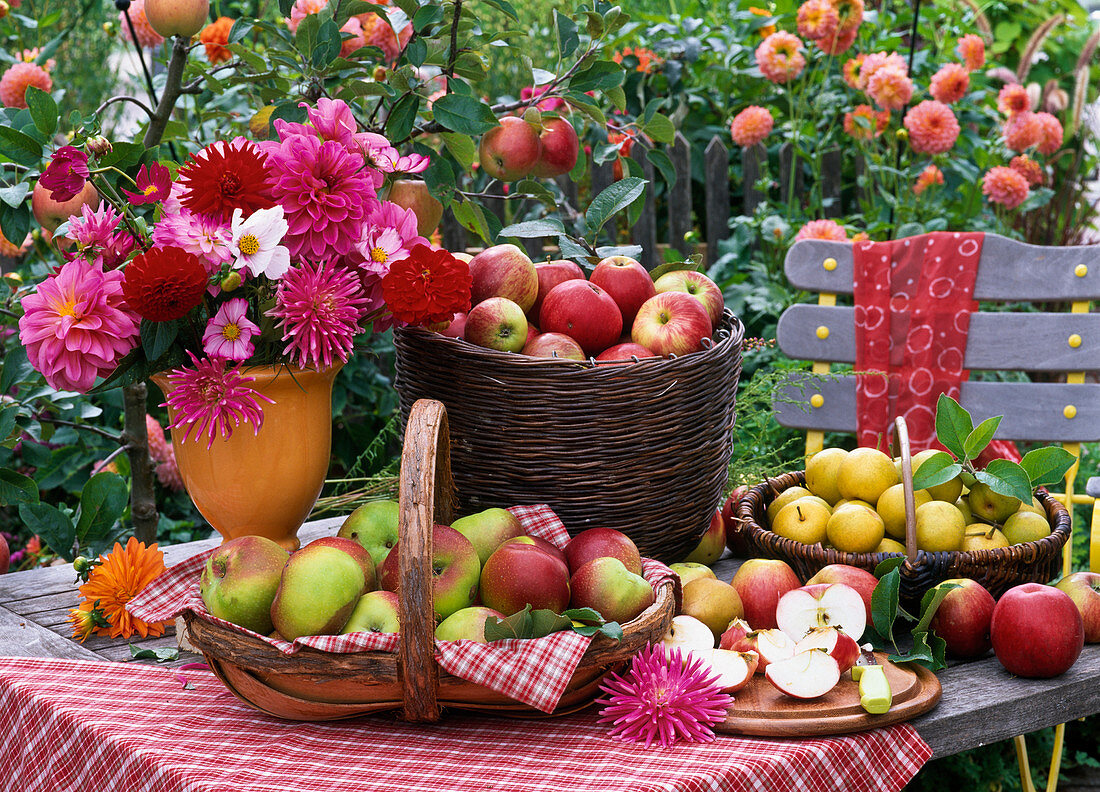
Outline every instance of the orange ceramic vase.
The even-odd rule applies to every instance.
[[[270,365],[241,369],[246,375],[254,378],[252,386],[275,403],[260,402],[265,417],[257,435],[250,424],[242,424],[227,438],[217,438],[208,450],[206,437],[180,442],[184,432],[172,431],[172,442],[183,483],[199,512],[223,536],[223,542],[243,535],[259,535],[272,539],[292,552],[300,546],[296,533],[319,497],[329,467],[331,446],[331,395],[333,381],[341,366],[317,371]],[[151,377],[165,395],[172,390],[165,372]],[[175,411],[169,407],[169,415],[174,423]]]

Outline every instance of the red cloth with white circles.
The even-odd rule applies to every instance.
[[[959,400],[961,384],[970,373],[963,367],[971,314],[979,308],[973,296],[984,233],[938,232],[886,242],[858,242],[853,245],[858,434],[858,445],[876,447],[889,453],[895,417],[905,416],[913,453],[928,448],[942,448],[935,439],[935,409],[940,392]],[[1014,444],[996,440],[983,456],[1020,459]]]

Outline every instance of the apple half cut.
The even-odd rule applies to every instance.
[[[795,642],[785,633],[778,629],[769,629],[750,632],[733,645],[725,648],[743,652],[755,652],[759,657],[759,663],[757,667],[757,673],[763,673],[770,664],[791,658],[795,652]]]
[[[748,622],[743,619],[738,618],[731,621],[720,637],[719,644],[719,648],[726,650],[732,649],[753,631]]]
[[[797,641],[806,636],[812,629],[831,626],[836,627],[855,639],[862,635],[866,626],[866,610],[862,597],[854,588],[842,583],[808,585],[788,592],[781,597],[777,605],[776,619],[779,629]]]
[[[838,664],[842,674],[848,670],[854,665],[860,654],[860,648],[856,641],[848,634],[835,627],[831,626],[822,628],[814,628],[802,639],[796,644],[794,652],[796,654],[813,649],[821,649],[827,652]]]
[[[823,649],[811,649],[795,655],[789,659],[769,665],[765,672],[766,679],[780,691],[795,698],[804,699],[813,699],[821,697],[834,688],[840,679],[840,668],[836,661]]]
[[[714,648],[714,637],[709,627],[701,621],[689,615],[679,615],[674,617],[670,629],[660,642],[668,649],[678,648],[684,653],[693,652],[706,658],[708,653]]]
[[[759,657],[755,652],[742,652],[720,649],[712,649],[709,654],[698,654],[709,664],[711,669],[717,676],[723,693],[733,693],[746,686],[752,678],[758,665]]]

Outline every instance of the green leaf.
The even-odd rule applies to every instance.
[[[893,631],[893,626],[898,614],[900,582],[900,572],[896,567],[881,577],[872,594],[872,623],[875,630],[884,638],[894,642]]]
[[[560,252],[563,258],[570,259],[580,262],[587,262],[591,257],[591,253],[570,237],[566,235],[558,235],[558,244]]]
[[[74,547],[76,540],[76,530],[70,518],[51,504],[39,503],[19,505],[19,516],[27,530],[37,535],[58,555],[71,563],[75,557]]]
[[[11,437],[16,426],[16,420],[19,410],[18,406],[13,404],[0,407],[0,445]],[[33,465],[33,461],[27,463]]]
[[[332,63],[340,54],[343,42],[339,27],[329,18],[323,22],[318,28],[316,41],[311,52],[311,62],[314,67],[323,68]]]
[[[0,126],[0,153],[16,163],[33,167],[37,166],[42,159],[43,145],[33,138],[13,128]]]
[[[272,124],[277,120],[281,119],[291,123],[303,123],[306,119],[306,112],[304,108],[300,107],[298,101],[288,101],[277,105],[270,118]]]
[[[391,109],[385,123],[386,135],[395,143],[403,141],[409,137],[413,129],[419,108],[419,97],[411,92],[401,97]]]
[[[1025,454],[1020,464],[1029,477],[1032,488],[1058,484],[1076,461],[1076,457],[1062,447],[1046,447],[1032,450]],[[0,393],[4,389],[0,387]]]
[[[31,229],[31,211],[25,203],[16,208],[12,208],[0,203],[0,231],[9,240],[19,240],[20,245]]]
[[[492,6],[507,15],[513,21],[518,21],[519,17],[517,12],[512,4],[506,0],[484,0],[487,4]]]
[[[655,141],[662,143],[671,143],[675,135],[675,128],[671,120],[665,116],[660,114],[655,114],[652,120],[643,127],[643,132]]]
[[[255,24],[255,20],[246,17],[242,17],[235,20],[228,37],[228,44],[237,43],[244,39],[252,30]]]
[[[414,31],[420,33],[427,28],[437,24],[443,20],[445,13],[444,8],[442,4],[428,4],[420,7],[413,16],[412,21]]]
[[[564,227],[560,221],[554,218],[526,221],[502,228],[499,237],[539,238],[559,235],[564,232]]]
[[[79,515],[76,531],[77,537],[81,544],[107,534],[123,514],[128,502],[128,488],[121,476],[110,472],[103,472],[92,477],[85,485],[81,493]]]
[[[573,629],[572,620],[547,609],[532,610],[531,617],[531,631],[530,638],[539,638],[553,633]]]
[[[965,441],[974,429],[971,416],[959,403],[945,394],[940,394],[937,406],[935,421],[937,437],[941,443],[959,459],[966,459],[965,448]]]
[[[967,459],[976,459],[992,440],[1002,418],[1001,416],[995,416],[981,422],[966,438],[964,442],[964,450]]]
[[[945,656],[946,642],[934,633],[913,631],[913,647],[909,652],[901,654],[892,654],[887,658],[893,663],[912,662],[926,667],[933,671],[937,671],[946,667]]]
[[[1032,491],[1029,477],[1025,470],[1017,463],[1004,459],[994,459],[983,471],[979,471],[975,474],[976,478],[989,486],[993,491],[1003,495],[1016,497],[1025,503],[1031,503]]]
[[[22,205],[31,188],[30,184],[26,182],[20,182],[10,186],[0,187],[0,201],[13,208],[17,208]]]
[[[0,467],[0,506],[6,506],[20,504],[34,504],[39,502],[39,489],[34,480],[7,467]]]
[[[617,642],[622,640],[623,632],[621,625],[616,622],[607,622],[601,625],[595,625],[573,626],[573,630],[579,634],[586,637],[591,637],[597,634],[602,634]]]
[[[562,58],[569,58],[580,44],[577,26],[573,20],[554,9],[554,24],[557,35],[558,49]]]
[[[441,97],[433,103],[432,109],[435,120],[447,129],[467,135],[479,135],[499,126],[499,122],[489,106],[475,97],[452,94]]]
[[[133,660],[155,660],[160,663],[173,661],[179,658],[179,649],[174,647],[170,647],[150,648],[140,649],[133,644],[129,644]]]
[[[476,148],[471,137],[467,135],[450,132],[440,134],[448,151],[458,164],[465,170],[470,170],[476,154]]]
[[[6,394],[16,385],[29,380],[37,376],[27,357],[26,347],[19,345],[7,349],[0,373],[0,394]]]
[[[532,627],[531,605],[527,604],[524,609],[503,619],[499,619],[495,617],[489,617],[485,623],[484,635],[487,642],[493,642],[498,640],[521,639],[529,637]]]
[[[574,608],[563,611],[562,616],[566,617],[572,620],[584,622],[593,622],[599,624],[604,622],[602,615],[594,609],[590,608]]]
[[[661,174],[666,184],[670,187],[674,186],[677,180],[677,176],[672,161],[666,152],[660,149],[654,148],[650,148],[646,150],[646,159],[653,164]]]
[[[143,349],[145,353],[146,359],[154,361],[160,358],[165,353],[175,340],[178,334],[179,326],[176,320],[158,322],[142,319],[140,326],[140,335]]]
[[[585,215],[587,234],[594,237],[610,218],[640,198],[644,196],[646,181],[640,178],[628,177],[614,183],[606,188],[593,199]]]
[[[919,622],[913,627],[913,632],[924,632],[929,629],[929,625],[940,605],[949,592],[956,588],[960,588],[959,584],[944,582],[926,592],[921,601]]]
[[[283,17],[289,17],[295,3],[295,0],[278,0],[280,12]]]
[[[597,90],[605,91],[621,85],[624,78],[624,71],[622,66],[612,61],[599,60],[594,62],[589,68],[575,74],[569,81],[569,87],[572,92],[584,93],[588,91]]]
[[[50,94],[35,87],[29,87],[25,93],[25,98],[35,126],[44,136],[49,137],[53,135],[57,128],[58,118],[58,109],[56,103]]]
[[[456,220],[467,230],[477,235],[488,245],[495,244],[489,225],[487,217],[482,207],[472,201],[465,200],[451,204],[451,208]]]
[[[950,455],[945,452],[939,451],[923,461],[913,476],[913,486],[915,490],[925,489],[945,483],[955,478],[962,470],[962,466],[956,462]]]

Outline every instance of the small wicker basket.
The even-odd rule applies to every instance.
[[[397,387],[404,417],[419,398],[437,399],[446,405],[452,428],[452,453],[457,500],[462,514],[511,505],[548,504],[573,534],[590,527],[612,527],[630,536],[644,555],[667,563],[681,560],[697,545],[721,499],[728,474],[743,335],[742,324],[727,310],[705,350],[672,359],[645,359],[627,364],[528,357],[486,349],[419,328],[402,328],[395,332]]]
[[[399,653],[368,651],[347,654],[329,653],[306,647],[291,656],[249,634],[228,629],[189,611],[184,613],[191,643],[204,654],[212,670],[234,695],[256,708],[282,718],[314,721],[347,718],[369,713],[400,709],[408,721],[429,722],[439,720],[442,706],[524,716],[545,716],[542,712],[483,687],[443,672],[435,662],[432,597],[431,540],[433,523],[449,524],[453,507],[446,410],[441,403],[425,400],[413,405],[407,424],[400,476],[400,618],[402,627]],[[660,639],[669,629],[679,601],[678,577],[659,586],[654,604],[623,627],[623,638],[618,643],[600,634],[593,639],[553,714],[565,714],[590,704],[604,675],[647,644]]]
[[[1013,586],[1029,582],[1046,583],[1059,573],[1062,549],[1070,538],[1070,516],[1065,506],[1041,489],[1037,497],[1045,509],[1052,528],[1051,534],[1043,539],[991,550],[931,552],[916,549],[914,503],[908,438],[903,419],[899,418],[897,435],[901,443],[903,482],[906,494],[907,556],[901,567],[900,597],[904,603],[917,603],[925,592],[946,579],[970,578],[981,584],[996,598]],[[784,490],[793,486],[805,486],[805,472],[797,471],[780,475],[750,489],[735,506],[734,542],[739,542],[755,557],[778,558],[789,563],[802,580],[806,580],[826,565],[845,564],[873,571],[879,563],[892,555],[884,553],[851,553],[824,547],[820,544],[808,545],[779,536],[766,527],[766,506]]]

